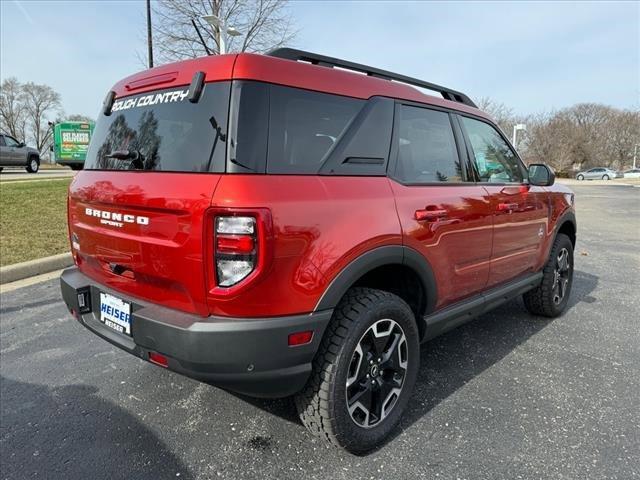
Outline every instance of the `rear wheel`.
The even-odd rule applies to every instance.
[[[577,176],[577,180],[582,181],[584,180],[584,175],[581,175],[581,174]]]
[[[30,156],[28,163],[26,167],[27,172],[32,173],[36,173],[38,172],[40,163],[38,158],[34,156],[32,156],[31,158]]]
[[[388,292],[366,288],[355,288],[347,293],[336,309],[314,361],[312,374],[305,388],[296,398],[296,404],[303,424],[313,433],[353,453],[362,453],[379,446],[397,425],[406,406],[415,384],[419,363],[419,350],[418,333],[413,312],[403,300]]]
[[[83,165],[79,164],[71,164],[70,166],[72,170],[76,171],[81,170],[83,169]]]
[[[606,174],[602,176],[602,180],[610,180],[610,179],[609,175]]]
[[[544,268],[542,281],[539,286],[523,295],[525,306],[532,314],[549,317],[556,317],[562,314],[566,307],[571,291],[573,276],[573,245],[568,236],[559,233],[556,238],[547,263]]]

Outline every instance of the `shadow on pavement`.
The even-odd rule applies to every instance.
[[[441,402],[482,372],[502,359],[521,344],[554,321],[561,321],[562,317],[555,319],[532,316],[525,308],[520,298],[507,303],[465,325],[453,330],[422,345],[421,350],[421,363],[414,394],[402,421],[401,428],[397,429],[389,441],[409,427]],[[598,284],[598,277],[589,273],[576,270],[570,299],[567,309],[571,309],[579,302],[593,303],[596,299],[590,295]],[[257,407],[291,422],[299,423],[292,399],[269,400],[240,397]]]
[[[121,407],[99,397],[96,388],[78,385],[50,388],[40,385],[25,383],[1,377],[0,382],[1,401],[0,450],[0,459],[2,478],[13,479],[32,478],[107,479],[125,478],[140,479],[181,478],[193,479],[187,468],[157,437],[154,433]],[[51,442],[51,438],[57,438],[57,442]]]

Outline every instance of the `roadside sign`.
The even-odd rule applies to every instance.
[[[54,128],[54,146],[55,158],[58,163],[69,161],[81,163],[85,161],[89,144],[94,128],[94,122],[62,122],[56,124]]]

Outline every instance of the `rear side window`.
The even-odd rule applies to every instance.
[[[252,82],[237,82],[234,86],[232,113],[237,118],[232,118],[227,171],[282,174],[316,174],[330,151],[366,102],[362,100],[288,87]]]
[[[401,105],[398,111],[398,160],[396,170],[396,178],[405,183],[462,182],[461,168],[449,115],[444,112],[417,107]]]
[[[2,135],[0,135],[0,146],[6,146],[4,136]]]
[[[207,83],[198,102],[193,103],[188,100],[188,86],[150,92],[134,96],[117,99],[109,116],[100,114],[90,143],[84,169],[117,170],[137,169],[155,171],[190,172],[224,171],[230,82]],[[121,158],[129,152],[131,158]]]
[[[363,105],[364,101],[345,97],[290,88],[273,86],[271,90],[270,107],[269,137],[267,167],[267,173],[292,173],[301,174],[317,172],[327,154]]]
[[[494,127],[484,122],[466,117],[460,117],[472,147],[474,158],[473,158],[477,172],[482,182],[499,183],[521,183],[524,179],[524,173],[522,165],[507,143]]]

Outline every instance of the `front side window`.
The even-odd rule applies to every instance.
[[[5,136],[5,138],[6,146],[11,147],[16,147],[18,146],[18,142],[16,140],[9,136]]]
[[[496,129],[487,123],[466,117],[460,117],[472,147],[475,166],[481,182],[500,183],[522,183],[524,179],[523,169],[515,154]]]
[[[403,105],[399,107],[398,130],[398,160],[396,170],[396,176],[400,181],[408,183],[461,182],[462,178],[461,168],[449,115],[444,112]]]

